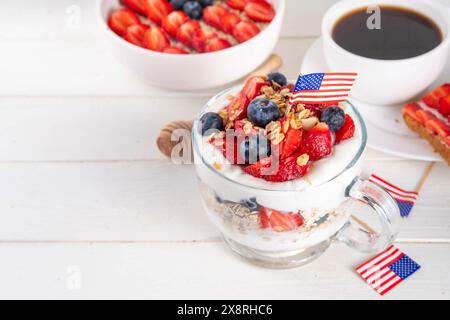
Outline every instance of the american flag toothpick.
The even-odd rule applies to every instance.
[[[346,101],[357,77],[357,73],[312,73],[314,74],[303,75],[298,78],[291,101],[292,104],[327,104],[338,103]]]
[[[418,270],[420,266],[397,248],[392,245],[387,249],[359,266],[355,270],[369,285],[381,295],[384,295],[390,291]]]
[[[383,179],[373,174],[368,180],[374,183],[386,190],[394,199],[397,203],[399,207],[400,211],[402,217],[408,217],[412,210],[419,197],[419,193],[412,191],[406,191],[397,187]]]

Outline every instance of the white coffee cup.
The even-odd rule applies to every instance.
[[[410,100],[429,87],[439,76],[445,67],[450,57],[450,8],[432,1],[414,0],[344,0],[331,7],[326,14],[322,23],[322,34],[325,59],[331,71],[340,72],[358,72],[358,79],[352,91],[353,96],[362,101],[379,105],[389,105],[402,103]],[[337,21],[346,14],[357,9],[379,5],[392,5],[407,8],[425,15],[435,22],[440,29],[443,36],[443,40],[440,45],[425,54],[412,58],[397,60],[381,60],[368,58],[351,53],[340,46],[333,40],[332,31]]]

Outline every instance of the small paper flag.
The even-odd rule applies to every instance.
[[[298,78],[291,100],[291,104],[332,104],[346,101],[357,77],[357,73],[312,73],[314,74],[302,75]]]
[[[410,191],[406,191],[397,187],[383,179],[373,174],[368,180],[374,183],[386,190],[394,199],[397,203],[399,207],[400,211],[402,217],[408,217],[412,210],[420,195],[416,192]]]
[[[420,266],[397,248],[392,245],[387,249],[369,260],[365,262],[356,268],[356,272],[375,290],[381,295],[384,295],[393,289],[418,270]]]

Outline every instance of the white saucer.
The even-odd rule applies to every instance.
[[[414,133],[407,128],[403,121],[401,111],[403,105],[387,106],[372,105],[350,97],[350,100],[361,113],[365,120],[368,131],[368,146],[376,150],[397,156],[411,159],[429,161],[443,161],[442,159],[425,140],[421,139]],[[329,71],[322,51],[322,40],[320,37],[310,48],[305,55],[301,70],[302,74],[318,72],[325,72]],[[440,78],[432,87],[437,87],[450,79],[450,64],[449,62],[444,73]]]

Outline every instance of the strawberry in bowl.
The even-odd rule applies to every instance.
[[[269,57],[279,37],[284,13],[285,0],[149,0],[99,0],[99,15],[110,50],[123,64],[149,83],[162,87],[185,90],[202,89],[213,87],[234,81],[253,71]],[[193,74],[205,76],[193,78]]]
[[[122,0],[122,6],[114,10],[110,15],[108,22],[109,28],[119,36],[135,45],[154,51],[177,54],[202,53],[223,50],[235,45],[245,42],[258,35],[275,17],[275,10],[272,4],[265,0],[225,0],[221,1],[205,0]],[[146,33],[145,37],[140,35],[142,41],[138,41],[136,37],[126,37],[127,33]],[[158,46],[150,45],[154,42],[158,42]],[[144,42],[145,38],[151,41]]]

